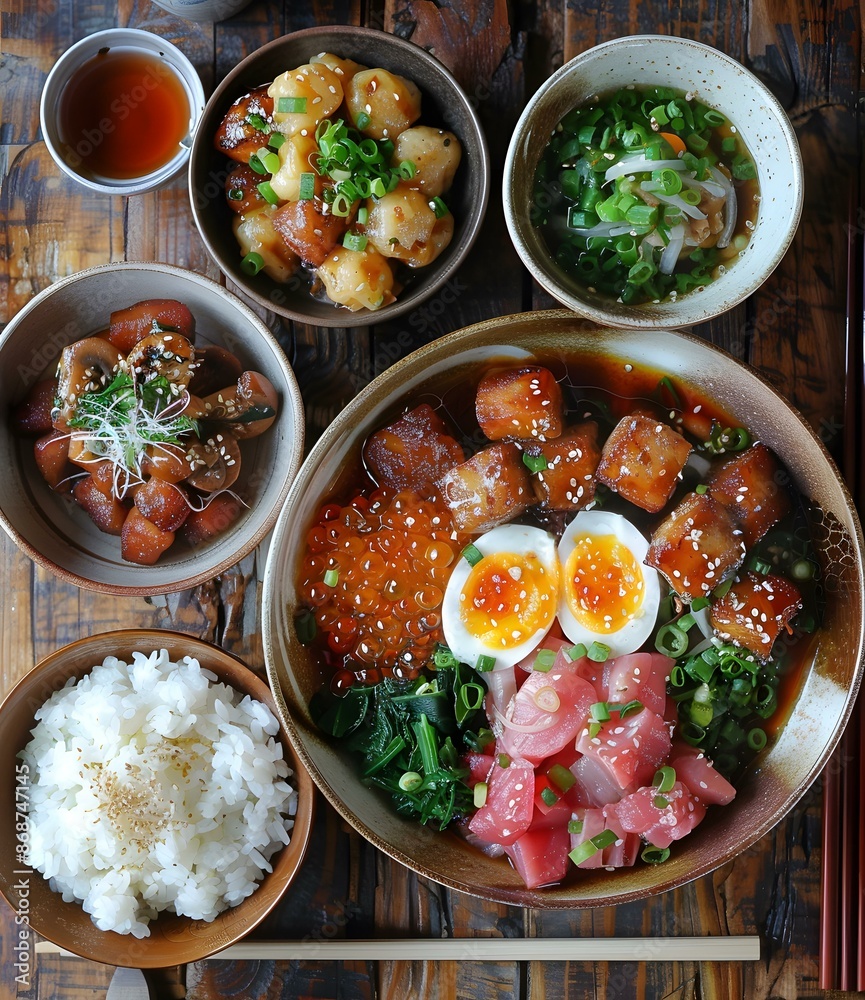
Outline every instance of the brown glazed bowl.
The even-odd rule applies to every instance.
[[[175,298],[189,306],[196,320],[196,345],[221,345],[237,355],[246,368],[261,372],[274,384],[280,399],[279,416],[266,433],[242,443],[240,476],[233,490],[248,506],[228,531],[193,549],[176,542],[152,567],[123,561],[119,538],[102,532],[72,500],[52,491],[41,477],[33,458],[33,439],[14,435],[7,407],[0,424],[0,524],[26,555],[68,582],[85,589],[113,594],[152,595],[180,591],[208,581],[234,564],[256,547],[272,526],[302,459],[304,426],[302,403],[295,376],[277,340],[248,306],[213,281],[187,270],[160,263],[118,263],[94,267],[58,281],[36,296],[11,321],[0,336],[0,397],[8,408],[21,400],[32,383],[53,375],[63,346],[106,328],[110,312],[148,298]]]
[[[819,439],[787,402],[748,367],[704,341],[671,333],[598,328],[565,311],[548,311],[499,318],[478,323],[419,349],[377,378],[333,422],[307,458],[278,520],[265,574],[263,632],[269,679],[291,740],[321,790],[343,817],[380,849],[418,873],[457,890],[505,903],[544,908],[562,908],[615,904],[665,891],[708,873],[750,846],[782,819],[820,773],[841,736],[859,687],[865,624],[861,530],[850,496]],[[322,678],[317,666],[295,635],[294,618],[297,601],[295,582],[309,526],[331,494],[340,473],[370,433],[424,398],[441,400],[443,378],[454,400],[460,393],[453,374],[462,372],[470,382],[494,359],[518,359],[535,355],[550,359],[611,357],[621,361],[622,382],[616,390],[627,396],[627,364],[668,374],[676,384],[690,385],[770,446],[787,466],[800,492],[818,511],[814,529],[827,599],[825,622],[808,648],[801,689],[776,742],[752,764],[732,805],[713,808],[695,832],[679,843],[667,863],[620,869],[576,872],[562,885],[528,890],[506,860],[488,858],[451,832],[440,833],[396,816],[383,796],[360,783],[351,757],[317,731],[307,707]]]
[[[250,54],[225,77],[210,98],[196,130],[189,167],[189,187],[194,221],[208,250],[221,269],[251,300],[289,319],[327,327],[354,327],[387,321],[414,309],[452,277],[476,239],[486,209],[489,184],[489,160],[484,134],[469,99],[447,69],[423,48],[383,31],[354,26],[336,25],[304,29],[279,38]],[[230,105],[239,97],[325,50],[370,67],[381,67],[416,82],[422,94],[422,123],[452,131],[461,141],[463,156],[447,201],[455,220],[454,236],[448,248],[429,266],[418,269],[394,303],[375,311],[363,310],[356,312],[313,298],[300,278],[280,285],[262,272],[252,278],[241,271],[242,256],[230,225],[234,214],[226,205],[224,187],[230,161],[214,148],[214,135]]]
[[[81,678],[110,654],[128,660],[135,649],[146,653],[165,648],[174,661],[185,655],[194,656],[221,681],[267,705],[276,715],[276,706],[268,686],[241,661],[223,649],[191,636],[165,630],[129,629],[93,635],[64,646],[43,659],[12,690],[0,706],[0,756],[3,760],[0,800],[4,825],[0,840],[0,893],[19,915],[26,914],[33,931],[78,956],[109,965],[148,968],[170,967],[199,960],[236,942],[259,924],[280,900],[299,870],[309,839],[314,807],[314,787],[281,728],[279,735],[286,760],[293,772],[290,782],[297,792],[297,807],[290,843],[272,858],[273,871],[265,876],[255,891],[240,904],[221,913],[213,922],[198,921],[166,912],[150,923],[151,936],[141,939],[97,929],[79,903],[64,902],[38,871],[28,872],[15,853],[20,842],[15,823],[20,823],[27,784],[16,780],[17,755],[29,741],[36,710],[71,677]],[[16,786],[21,790],[16,811]]]

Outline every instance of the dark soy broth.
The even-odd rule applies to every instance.
[[[61,97],[59,115],[61,137],[66,146],[66,160],[73,168],[85,176],[125,179],[143,176],[159,169],[172,160],[189,130],[190,106],[184,86],[174,71],[156,56],[123,49],[104,49],[84,64],[68,83]]]

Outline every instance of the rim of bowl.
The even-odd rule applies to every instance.
[[[53,160],[67,176],[88,189],[104,194],[133,195],[155,190],[182,171],[190,157],[192,142],[205,107],[205,94],[200,77],[189,59],[176,45],[159,35],[142,29],[117,27],[103,30],[84,37],[64,51],[48,73],[40,95],[40,126],[45,143]],[[79,173],[67,162],[62,153],[58,122],[61,95],[75,71],[105,47],[133,50],[161,57],[170,66],[180,82],[189,101],[189,129],[179,151],[163,166],[146,174],[127,179],[95,180]]]
[[[223,103],[238,76],[242,75],[255,60],[281,46],[289,39],[302,39],[306,37],[365,37],[417,58],[446,80],[457,97],[475,135],[482,154],[481,162],[472,166],[478,173],[481,196],[467,220],[459,251],[448,261],[448,265],[423,292],[421,297],[412,297],[411,293],[376,311],[363,310],[352,312],[345,308],[334,307],[332,315],[313,316],[286,306],[278,305],[238,274],[239,265],[225,260],[209,238],[194,194],[197,169],[205,156],[204,149],[211,141],[196,128],[188,167],[188,185],[194,223],[208,253],[223,273],[256,303],[290,320],[326,327],[348,328],[378,324],[397,317],[415,308],[441,288],[460,266],[477,239],[488,206],[490,183],[490,159],[485,135],[478,116],[461,86],[445,65],[419,45],[382,30],[352,25],[323,25],[298,30],[272,40],[246,56],[220,82],[206,104],[202,119]]]
[[[280,716],[279,708],[269,685],[236,654],[212,642],[189,634],[167,629],[124,628],[82,637],[56,649],[40,659],[26,674],[19,678],[0,703],[0,718],[20,689],[34,681],[37,671],[43,673],[77,647],[85,647],[108,636],[115,637],[119,644],[128,639],[131,645],[142,646],[149,643],[152,649],[157,649],[166,636],[176,642],[181,641],[190,647],[189,654],[200,661],[203,655],[222,654],[244,669],[249,690],[243,690],[232,681],[225,681],[217,674],[220,681],[242,695],[249,694],[272,710],[280,726],[279,743],[295,757],[286,759],[294,772],[292,777],[297,795],[297,807],[291,834],[291,843],[295,842],[296,833],[300,834],[299,854],[293,870],[275,899],[252,919],[248,927],[231,939],[235,942],[253,930],[274,910],[297,877],[308,850],[316,807],[314,783],[295,750]],[[114,966],[136,968],[159,968],[162,964],[152,962],[129,965],[116,961],[119,955],[93,953],[88,948],[74,953],[80,957]],[[183,959],[186,963],[203,959],[223,949],[231,942],[219,940],[211,943],[197,957]],[[63,936],[37,928],[39,934],[59,946],[71,949],[69,940],[57,940]],[[0,894],[11,907],[16,908],[0,886]],[[80,675],[84,676],[99,664],[94,663]],[[121,935],[131,943],[137,940],[130,935]],[[94,932],[101,934],[115,932],[103,932],[94,926]],[[258,887],[271,873],[265,873]]]
[[[283,413],[290,410],[295,432],[288,469],[296,466],[295,476],[302,465],[305,419],[302,399],[295,375],[281,346],[267,326],[243,300],[211,279],[188,269],[156,261],[129,262],[125,261],[98,265],[62,278],[40,292],[19,311],[0,333],[0,352],[21,321],[53,295],[61,293],[67,286],[99,273],[123,270],[173,274],[182,279],[203,285],[236,308],[267,344],[279,364],[289,390],[283,402]],[[31,559],[65,581],[85,590],[119,596],[155,596],[190,589],[210,580],[237,563],[264,539],[275,523],[292,484],[293,477],[289,474],[285,478],[271,512],[259,528],[236,553],[225,557],[212,566],[167,584],[155,585],[111,585],[87,578],[60,566],[21,535],[0,506],[0,525],[20,549]],[[127,563],[130,574],[136,573],[136,563]]]
[[[509,144],[504,167],[502,194],[509,235],[517,252],[535,280],[551,295],[577,315],[603,326],[637,329],[679,329],[708,321],[732,309],[756,291],[780,264],[795,236],[801,217],[804,195],[804,175],[802,158],[795,132],[786,113],[778,100],[760,79],[736,59],[706,43],[671,35],[640,34],[615,38],[591,47],[570,60],[553,73],[530,98],[518,121]],[[736,298],[710,309],[700,308],[697,301],[688,296],[677,301],[677,306],[693,301],[693,306],[681,317],[663,315],[665,302],[656,306],[651,315],[644,315],[640,307],[615,309],[587,304],[560,285],[553,262],[547,269],[534,258],[534,250],[524,234],[529,227],[515,205],[529,197],[526,193],[519,194],[513,190],[515,164],[525,144],[527,129],[538,103],[579,65],[603,55],[609,49],[635,48],[647,44],[677,48],[693,48],[716,60],[730,70],[745,74],[765,102],[782,136],[790,159],[794,182],[792,193],[793,208],[783,239],[777,243],[768,263],[759,268]]]
[[[686,884],[713,871],[751,847],[785,817],[819,776],[838,744],[850,718],[860,685],[865,661],[865,627],[858,637],[854,678],[846,693],[843,712],[836,728],[818,760],[780,808],[769,815],[738,844],[681,877],[672,878],[651,889],[639,888],[623,892],[608,900],[543,897],[540,889],[490,890],[422,866],[382,839],[374,829],[351,812],[343,803],[309,753],[289,711],[274,661],[277,642],[273,632],[276,582],[275,554],[286,546],[293,506],[305,488],[305,480],[342,433],[344,426],[362,422],[367,398],[375,396],[381,401],[393,394],[404,370],[431,356],[436,360],[453,345],[455,349],[475,336],[518,321],[544,323],[562,320],[579,324],[586,333],[594,332],[592,324],[587,324],[570,310],[558,309],[502,316],[478,322],[423,346],[379,375],[353,399],[323,433],[307,457],[291,489],[276,524],[264,573],[262,635],[268,680],[283,723],[296,752],[321,792],[334,808],[356,830],[387,855],[417,873],[452,889],[505,904],[552,909],[583,908],[639,900]],[[792,414],[818,449],[837,483],[853,525],[852,541],[856,548],[861,582],[865,544],[861,523],[849,489],[821,439],[796,408],[755,369],[708,341],[676,330],[655,330],[655,335],[684,340],[738,367],[744,376],[755,379],[780,405]],[[633,336],[640,331],[619,325],[604,329]],[[862,619],[865,624],[865,586],[859,600]]]

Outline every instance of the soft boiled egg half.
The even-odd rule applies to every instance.
[[[546,634],[555,620],[559,594],[559,570],[555,538],[543,529],[515,524],[507,524],[495,528],[478,537],[464,552],[450,576],[442,602],[442,625],[446,642],[455,657],[475,668],[481,656],[491,658],[499,668],[511,665],[526,657]]]
[[[657,571],[643,563],[650,544],[624,516],[610,512],[590,510],[579,512],[564,532],[558,547],[562,578],[558,602],[558,619],[563,632],[573,642],[589,646],[594,640],[608,646],[612,657],[638,650],[653,631],[659,608],[660,588]]]

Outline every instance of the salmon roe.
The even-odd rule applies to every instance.
[[[326,658],[337,667],[331,686],[338,692],[354,685],[373,684],[388,676],[412,680],[431,657],[437,643],[442,642],[441,605],[451,567],[463,545],[453,527],[449,510],[438,501],[424,499],[409,491],[398,492],[382,487],[367,495],[359,494],[344,507],[331,502],[323,507],[307,535],[305,553],[298,580],[298,601],[313,612],[319,635],[332,655]]]

